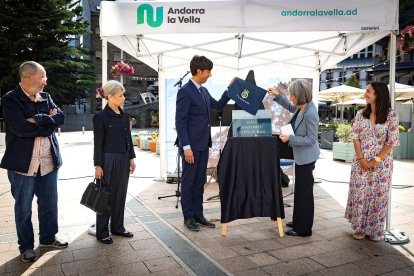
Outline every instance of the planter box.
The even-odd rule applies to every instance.
[[[345,143],[341,142],[333,142],[333,159],[336,160],[341,160],[346,162],[350,162],[352,161],[355,154],[354,146],[352,142]]]
[[[414,159],[414,132],[400,132],[399,134],[400,142],[400,146],[394,147],[393,150],[393,155],[395,159]]]
[[[136,144],[139,149],[140,147],[140,140],[138,137],[136,140]]]

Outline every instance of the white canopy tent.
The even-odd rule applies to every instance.
[[[249,69],[268,74],[312,78],[314,83],[313,88],[316,102],[319,88],[319,73],[398,29],[398,0],[351,0],[342,2],[318,0],[263,0],[251,1],[239,0],[227,1],[210,1],[101,1],[100,34],[102,38],[102,71],[107,73],[107,41],[145,63],[159,72],[161,169],[161,174],[165,176],[165,159],[163,154],[166,137],[166,105],[165,100],[166,88],[163,80],[171,76],[178,78],[189,69],[189,62],[195,54],[208,56],[214,63],[213,74],[228,72],[228,76],[240,75]],[[102,83],[106,82],[107,75],[102,73]]]
[[[224,1],[218,0],[196,1],[140,1],[101,1],[100,32],[102,40],[102,72],[107,72],[107,41],[150,66],[159,72],[160,157],[161,176],[165,176],[166,128],[166,121],[172,118],[166,116],[166,94],[168,94],[164,80],[169,76],[173,76],[177,79],[189,70],[189,62],[194,54],[205,55],[214,62],[214,74],[228,72],[232,76],[238,76],[250,69],[254,69],[257,75],[261,74],[286,75],[313,79],[313,89],[316,103],[319,86],[319,73],[386,36],[391,34],[390,63],[390,84],[391,98],[394,99],[396,36],[398,29],[398,0],[357,0],[337,1],[315,0],[236,0]],[[106,82],[108,74],[102,74],[102,83]],[[387,217],[387,230],[389,231],[390,217]]]

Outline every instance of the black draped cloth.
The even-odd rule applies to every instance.
[[[278,137],[235,137],[228,139],[222,153],[218,166],[218,181],[220,190],[221,212],[221,223],[226,223],[238,219],[257,217],[270,217],[274,218],[278,217],[285,218],[280,176],[280,165],[278,141]]]

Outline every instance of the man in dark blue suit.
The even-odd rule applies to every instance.
[[[215,224],[205,218],[203,214],[203,200],[204,184],[206,180],[206,175],[209,152],[209,148],[212,144],[211,137],[210,109],[221,111],[230,99],[224,93],[219,101],[212,98],[207,89],[202,86],[212,74],[213,62],[204,56],[199,56],[195,55],[190,62],[190,69],[192,77],[178,92],[176,102],[176,115],[175,122],[182,162],[181,195],[181,202],[184,219],[184,225],[190,230],[195,231],[199,231],[199,225],[211,228],[215,228]]]

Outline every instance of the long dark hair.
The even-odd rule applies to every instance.
[[[375,92],[376,98],[375,107],[376,105],[375,114],[376,118],[376,122],[374,123],[384,124],[387,120],[388,114],[391,107],[390,97],[389,92],[387,85],[383,82],[371,82],[370,84]],[[363,110],[362,114],[365,118],[369,119],[372,109],[370,104],[367,104],[366,108]]]

